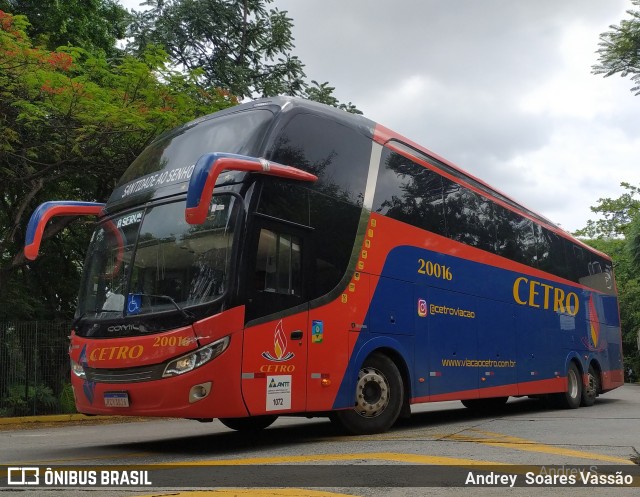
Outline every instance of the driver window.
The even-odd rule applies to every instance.
[[[257,239],[254,270],[248,272],[248,302],[245,318],[249,321],[296,307],[304,302],[304,289],[302,245],[303,241],[302,235],[293,233],[289,230],[278,230],[274,225],[266,227],[262,225],[256,233]]]
[[[300,241],[298,237],[292,235],[277,233],[268,229],[261,229],[259,238],[256,262],[255,281],[255,290],[261,292],[269,292],[300,297],[302,293],[301,286],[301,260]]]

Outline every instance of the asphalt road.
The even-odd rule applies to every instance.
[[[327,419],[282,418],[265,431],[251,435],[231,431],[218,422],[205,424],[184,420],[153,420],[121,422],[96,422],[90,419],[77,424],[58,423],[42,427],[24,426],[3,426],[0,432],[0,465],[15,467],[39,467],[42,479],[46,468],[84,469],[100,473],[107,465],[118,471],[146,471],[154,486],[106,488],[86,486],[62,490],[20,487],[0,488],[0,495],[41,496],[63,495],[130,496],[164,495],[205,496],[323,496],[340,494],[364,496],[479,495],[585,495],[638,495],[638,488],[617,488],[591,484],[587,490],[573,485],[508,488],[508,484],[488,488],[477,483],[479,474],[514,475],[518,483],[525,481],[528,466],[560,465],[564,471],[576,468],[638,475],[640,455],[640,385],[627,385],[600,397],[593,407],[574,410],[551,410],[541,402],[529,399],[511,399],[503,412],[483,415],[466,410],[458,401],[413,407],[413,416],[386,434],[356,437],[342,436]],[[269,488],[237,489],[249,481],[281,487],[277,490]],[[163,472],[158,465],[170,464],[172,470]],[[414,486],[426,481],[423,487]]]

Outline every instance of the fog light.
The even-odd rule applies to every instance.
[[[190,403],[194,403],[199,401],[207,397],[211,393],[212,382],[208,382],[196,385],[195,385],[190,389],[189,400]]]

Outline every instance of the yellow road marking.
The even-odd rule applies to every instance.
[[[470,429],[465,432],[451,435],[441,438],[441,440],[451,440],[477,443],[489,446],[513,449],[523,451],[552,454],[582,459],[589,459],[618,464],[633,465],[634,463],[628,459],[621,458],[587,451],[581,451],[548,445],[525,439],[502,434],[475,429]],[[467,434],[468,432],[472,432],[478,435]]]

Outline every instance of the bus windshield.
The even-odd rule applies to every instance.
[[[173,310],[183,312],[185,308],[212,302],[224,295],[228,284],[235,225],[238,218],[238,203],[232,194],[214,195],[206,222],[200,225],[189,225],[184,220],[185,200],[135,210],[103,221],[93,234],[88,252],[76,316],[94,320],[109,319],[146,313]]]

